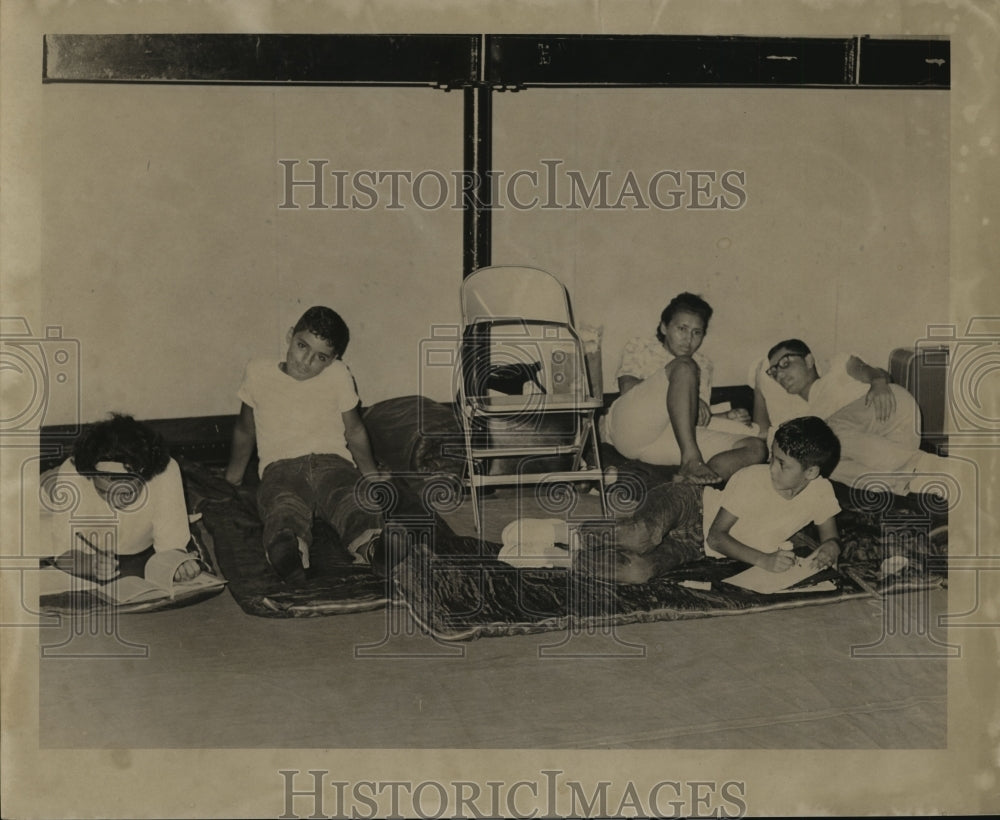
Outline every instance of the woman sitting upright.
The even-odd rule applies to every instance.
[[[703,341],[713,310],[700,296],[685,292],[675,297],[662,312],[655,336],[631,339],[625,347],[617,376],[620,394],[602,421],[603,439],[612,444],[623,456],[656,465],[680,465],[676,479],[697,484],[720,484],[742,467],[763,462],[767,456],[765,443],[753,433],[748,412],[737,408],[718,415],[746,425],[746,434],[709,429],[712,363],[698,351]]]

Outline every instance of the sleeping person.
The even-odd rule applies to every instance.
[[[642,584],[676,567],[705,557],[729,557],[777,573],[790,569],[796,560],[789,539],[811,523],[818,527],[819,544],[806,560],[813,561],[817,571],[835,565],[841,551],[835,517],[841,510],[828,477],[840,454],[839,440],[827,424],[817,417],[802,417],[782,424],[774,435],[770,464],[749,465],[733,475],[723,490],[684,483],[668,483],[650,490],[639,513],[616,523],[614,547],[580,551],[577,555],[577,568],[599,578],[621,584]]]
[[[746,410],[735,409],[719,415],[746,426],[746,433],[709,429],[712,363],[698,351],[704,339],[713,310],[700,296],[684,292],[675,297],[662,312],[655,336],[634,338],[625,347],[618,375],[620,394],[601,421],[602,437],[625,457],[656,465],[680,465],[677,479],[699,485],[722,483],[742,467],[763,462],[767,455],[766,447],[750,426],[750,415]]]
[[[72,456],[57,468],[42,476],[40,485],[42,538],[51,544],[56,556],[41,562],[93,581],[107,581],[119,575],[119,561],[148,551],[187,550],[191,538],[180,470],[160,435],[128,415],[113,414],[110,419],[87,426],[74,444]],[[202,570],[195,554],[178,564],[174,581],[191,580]]]

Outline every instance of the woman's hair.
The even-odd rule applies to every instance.
[[[814,416],[793,418],[780,425],[775,433],[774,443],[804,467],[818,466],[822,476],[829,477],[840,458],[840,442],[833,430],[821,418]]]
[[[128,471],[148,480],[164,471],[170,460],[169,450],[162,436],[129,415],[113,414],[110,419],[87,426],[73,445],[73,462],[78,472],[85,475],[101,472],[96,466],[101,461],[119,462],[125,465]]]
[[[664,338],[659,326],[668,324],[676,313],[683,311],[693,313],[702,319],[705,333],[707,332],[709,321],[713,313],[711,306],[699,296],[688,292],[683,292],[673,298],[661,313],[660,322],[657,326],[656,333],[657,339],[663,344]]]
[[[324,306],[312,306],[300,318],[293,329],[293,334],[304,330],[312,333],[330,344],[336,356],[342,356],[346,350],[349,342],[349,330],[343,319],[333,310]]]
[[[811,355],[811,349],[801,340],[794,338],[785,340],[776,344],[768,351],[767,358],[769,359],[780,350],[784,349],[791,353],[797,354],[803,356]]]

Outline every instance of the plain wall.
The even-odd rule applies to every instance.
[[[148,419],[237,412],[237,391],[245,362],[252,356],[284,357],[287,331],[310,304],[327,304],[342,314],[352,333],[346,356],[366,405],[396,395],[425,392],[444,398],[450,390],[450,372],[419,367],[423,339],[434,337],[434,324],[459,322],[457,283],[461,281],[462,211],[450,208],[314,208],[314,189],[297,186],[288,204],[283,159],[297,160],[295,180],[313,179],[309,159],[326,160],[322,203],[332,207],[353,191],[362,207],[372,200],[349,183],[356,171],[462,169],[462,96],[429,89],[286,88],[124,85],[51,85],[44,87],[45,139],[42,304],[46,325],[61,325],[65,336],[80,340],[82,419],[87,422],[115,409]],[[67,423],[74,410],[64,401],[49,408],[46,424]],[[437,197],[434,178],[427,181],[422,200],[433,205]],[[338,198],[333,170],[349,172]]]
[[[297,209],[279,209],[285,198],[283,159],[297,159],[296,179],[310,177],[309,159],[329,160],[324,170],[432,170],[448,176],[462,168],[462,96],[429,89],[302,88],[55,84],[44,86],[43,317],[81,345],[80,415],[86,422],[118,409],[146,419],[236,412],[241,368],[251,355],[283,356],[287,329],[310,304],[327,303],[343,314],[353,334],[346,356],[365,403],[419,391],[442,401],[453,395],[448,334],[458,319],[463,215],[450,205],[417,208],[404,183],[400,209],[389,208],[387,182],[374,209],[310,208],[312,191],[296,188]],[[743,171],[746,202],[735,210],[660,210],[579,208],[504,208],[493,215],[493,264],[530,264],[554,272],[570,289],[578,324],[603,326],[605,389],[612,390],[621,347],[634,334],[652,332],[663,305],[680,289],[702,293],[716,310],[703,350],[716,362],[716,384],[743,383],[751,361],[781,337],[802,336],[822,355],[846,348],[883,367],[890,350],[922,338],[928,324],[948,320],[948,92],[937,91],[781,89],[532,90],[494,96],[494,166],[508,174],[521,169],[544,173],[543,158],[580,172],[586,181],[605,168],[615,197],[629,170],[643,184],[659,170]],[[67,399],[52,402],[45,424],[72,422],[76,410]],[[423,203],[436,199],[435,179],[427,179]],[[323,199],[335,200],[329,175]]]
[[[540,89],[496,97],[494,165],[508,176],[521,169],[538,171],[537,189],[522,175],[514,193],[519,204],[538,194],[540,207],[522,211],[513,204],[496,213],[493,263],[533,264],[557,274],[570,288],[578,324],[602,325],[605,390],[612,390],[623,344],[634,335],[654,333],[662,308],[682,290],[702,294],[715,310],[702,350],[715,362],[716,384],[745,384],[749,367],[778,340],[800,336],[822,357],[847,349],[884,368],[891,350],[925,337],[928,324],[948,321],[949,94],[938,91],[795,89]],[[615,205],[631,171],[641,197],[622,197],[623,209],[541,207],[553,199],[566,205],[574,199],[568,171],[578,171],[591,189],[599,169],[607,170],[608,205]],[[669,190],[682,190],[681,208],[659,209],[648,192],[650,180],[661,170],[680,171],[682,186],[663,176],[656,192],[663,206],[675,204]],[[691,170],[714,172],[718,183],[699,178],[707,193],[691,194]],[[721,186],[721,177],[731,169],[745,174],[745,183],[730,177],[730,188],[742,189],[746,200]],[[718,199],[738,208],[691,208]],[[557,192],[553,198],[545,174],[555,167]]]

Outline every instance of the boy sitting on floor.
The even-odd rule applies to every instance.
[[[310,307],[287,333],[288,347],[284,362],[263,358],[249,361],[238,394],[243,403],[235,429],[226,480],[239,486],[256,444],[261,482],[257,495],[266,559],[285,582],[295,585],[305,580],[304,568],[308,568],[314,513],[329,522],[357,563],[372,563],[383,524],[379,515],[361,508],[354,492],[361,477],[379,478],[368,435],[359,411],[359,398],[349,368],[340,360],[349,342],[349,330],[342,318],[329,307]]]
[[[678,566],[706,555],[714,557],[731,557],[778,573],[789,569],[796,561],[788,539],[811,522],[818,526],[820,544],[810,557],[819,571],[836,563],[840,550],[835,517],[841,510],[828,477],[839,457],[840,443],[828,425],[819,417],[801,417],[783,423],[774,434],[770,464],[748,466],[734,474],[722,491],[681,483],[664,484],[649,491],[644,514],[616,524],[616,546],[609,556],[606,551],[583,552],[578,556],[584,570],[607,580],[625,584],[644,583]]]

